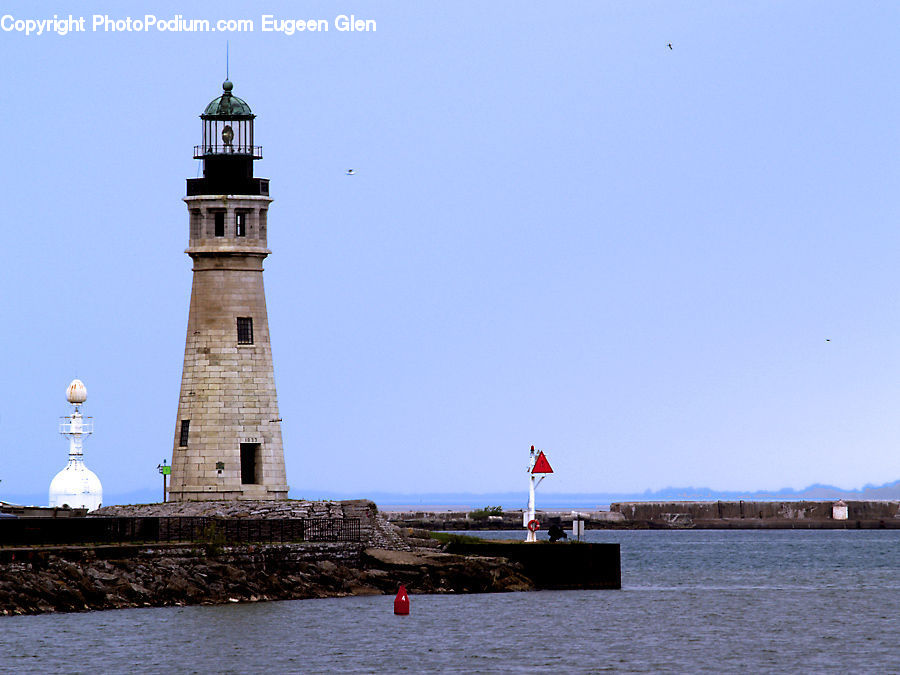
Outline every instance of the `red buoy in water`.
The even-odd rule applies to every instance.
[[[410,612],[410,603],[407,591],[404,585],[400,585],[399,589],[394,601],[394,613],[397,615],[408,615]]]

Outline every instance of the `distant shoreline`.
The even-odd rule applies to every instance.
[[[835,501],[839,499],[859,501],[900,500],[900,480],[877,485],[866,485],[858,489],[845,489],[831,485],[815,484],[799,489],[758,490],[754,491],[716,490],[706,487],[668,487],[640,492],[555,492],[551,489],[537,491],[538,507],[554,510],[604,510],[610,503],[627,502],[733,501]],[[506,509],[524,508],[528,491],[467,492],[423,492],[416,494],[364,490],[353,492],[300,486],[290,489],[289,499],[344,501],[354,499],[363,493],[386,511],[457,511],[472,510],[490,505],[499,505]],[[107,493],[103,503],[108,506],[157,502],[160,496],[160,488],[144,488],[129,492]],[[0,494],[0,500],[19,505],[46,505],[47,492],[40,493]]]

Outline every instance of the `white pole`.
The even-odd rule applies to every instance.
[[[83,458],[83,428],[82,417],[76,407],[76,412],[69,417],[70,422],[68,435],[70,440],[69,459]]]
[[[528,509],[526,523],[526,542],[537,542],[536,533],[527,528],[528,523],[535,519],[535,476],[532,472],[535,462],[535,455],[534,446],[532,446],[530,459],[528,467],[529,477],[529,494]]]

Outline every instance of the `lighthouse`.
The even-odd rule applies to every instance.
[[[91,417],[84,418],[79,408],[86,402],[87,394],[85,386],[79,379],[74,379],[68,387],[66,394],[67,400],[74,408],[73,414],[61,418],[59,432],[69,439],[69,452],[67,466],[52,479],[49,489],[49,506],[57,507],[85,508],[92,511],[102,505],[102,485],[96,474],[85,466],[83,458],[83,440],[94,431]]]
[[[225,80],[222,93],[202,111],[202,143],[194,148],[194,158],[203,161],[203,177],[188,179],[185,199],[190,220],[187,254],[192,262],[193,277],[180,393],[175,428],[169,500],[286,499],[288,494],[263,280],[263,261],[270,253],[267,247],[267,216],[270,203],[268,179],[254,177],[254,162],[262,157],[262,149],[255,144],[254,115],[247,103],[233,94],[233,83]]]

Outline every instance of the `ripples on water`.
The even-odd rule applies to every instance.
[[[423,672],[809,672],[899,672],[900,656],[896,629],[900,608],[900,580],[897,575],[900,531],[590,531],[589,540],[621,542],[623,591],[571,591],[455,596],[412,596],[411,616],[393,616],[391,596],[292,601],[208,607],[134,609],[76,614],[0,618],[0,667],[5,672],[85,673]],[[521,538],[520,532],[481,535]]]

